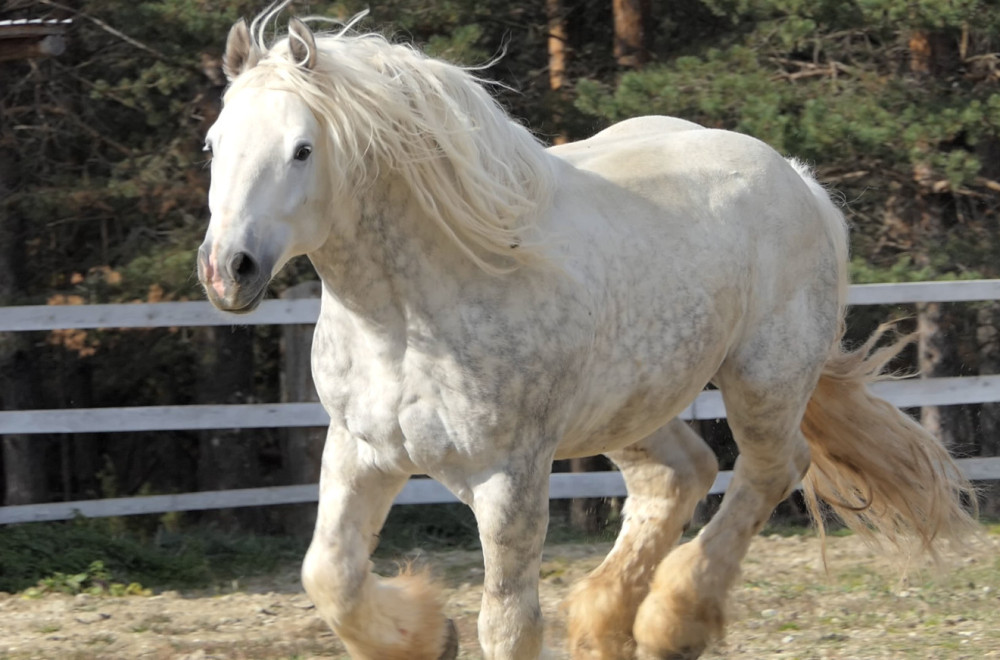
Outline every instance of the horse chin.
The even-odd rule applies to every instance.
[[[250,298],[247,298],[248,288],[244,287],[236,291],[234,295],[228,296],[224,298],[219,297],[210,287],[206,287],[206,291],[208,299],[215,307],[221,311],[234,314],[247,314],[253,312],[259,305],[266,293],[268,283],[265,281],[257,286],[256,290]]]

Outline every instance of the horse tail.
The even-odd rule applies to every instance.
[[[866,385],[881,378],[886,364],[917,337],[915,332],[881,348],[876,347],[887,326],[882,326],[859,350],[845,351],[837,340],[807,407],[800,427],[810,446],[812,462],[803,483],[807,505],[822,535],[824,526],[820,499],[852,530],[871,539],[877,532],[896,546],[907,549],[913,541],[937,559],[940,541],[955,541],[962,545],[980,533],[974,517],[978,509],[975,491],[944,447],[933,435],[893,405],[873,395]]]

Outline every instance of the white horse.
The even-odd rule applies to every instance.
[[[926,546],[963,535],[975,525],[961,504],[969,488],[945,450],[920,427],[865,388],[898,347],[845,352],[840,345],[846,286],[847,241],[844,219],[809,173],[753,138],[658,116],[629,120],[578,143],[547,150],[503,112],[470,72],[372,34],[314,34],[302,20],[291,19],[287,38],[265,46],[263,33],[273,11],[250,28],[241,20],[229,33],[224,62],[231,85],[206,144],[212,151],[209,229],[198,255],[199,277],[217,308],[246,313],[259,303],[272,276],[293,256],[307,254],[323,280],[322,307],[311,364],[320,397],[332,420],[323,458],[318,521],[303,567],[303,582],[318,611],[355,657],[378,660],[455,658],[457,635],[428,579],[417,574],[384,579],[371,573],[370,556],[392,501],[412,474],[431,474],[475,511],[486,565],[478,635],[486,658],[524,660],[538,657],[543,647],[538,587],[540,557],[548,519],[548,480],[553,459],[606,453],[621,469],[629,490],[621,536],[603,564],[577,586],[567,605],[573,658],[695,658],[723,629],[723,603],[752,537],[800,480],[856,527],[918,538]],[[721,389],[740,454],[721,510],[691,542],[673,547],[717,472],[713,454],[688,427],[674,419],[709,382]]]

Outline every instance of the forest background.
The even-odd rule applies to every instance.
[[[843,205],[851,226],[854,282],[1000,277],[1000,5],[986,0],[387,0],[373,5],[361,28],[380,30],[440,57],[471,66],[491,62],[480,74],[500,83],[492,89],[510,113],[548,143],[584,138],[617,120],[641,114],[665,114],[751,134],[815,166],[819,177]],[[0,306],[202,300],[194,269],[195,252],[207,223],[208,172],[202,146],[205,132],[218,114],[224,85],[220,54],[231,23],[262,10],[261,3],[222,0],[161,0],[156,2],[4,0],[0,18],[73,18],[65,52],[57,57],[0,60]],[[265,326],[0,333],[0,404],[5,410],[278,401],[281,396],[281,330]],[[274,485],[293,481],[286,433],[279,430],[4,436],[0,474],[4,504]],[[931,376],[1000,373],[1000,302],[976,305],[920,305],[914,318],[925,334],[909,362]],[[923,420],[962,456],[1000,455],[1000,404],[924,409]],[[201,513],[219,524],[287,532],[284,516]],[[347,19],[367,6],[366,2],[294,2],[293,13]],[[703,423],[701,430],[726,467],[734,453],[724,424]],[[273,295],[315,276],[305,258],[289,265],[272,285]],[[851,324],[859,336],[896,309],[852,311]],[[996,487],[983,496],[987,511],[1000,512]]]

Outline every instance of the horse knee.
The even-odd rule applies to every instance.
[[[804,440],[790,444],[781,455],[759,459],[751,464],[747,459],[746,479],[762,497],[764,502],[773,507],[790,495],[805,476],[811,464],[811,452]],[[739,460],[743,461],[745,456],[741,455]]]
[[[663,474],[654,476],[653,480],[645,483],[632,483],[629,488],[630,496],[635,491],[679,501],[704,497],[714,483],[718,470],[718,461],[713,451],[695,431],[685,422],[675,419],[645,441],[638,444],[633,448],[637,453],[631,456],[628,449],[611,458],[617,463],[619,458],[626,464],[621,466],[624,472],[631,466],[636,466],[636,474],[648,474],[649,466],[662,465]]]
[[[325,615],[335,620],[340,620],[354,608],[367,574],[367,564],[366,560],[354,561],[330,546],[314,540],[307,552],[302,565],[301,578],[304,589],[313,602]]]

